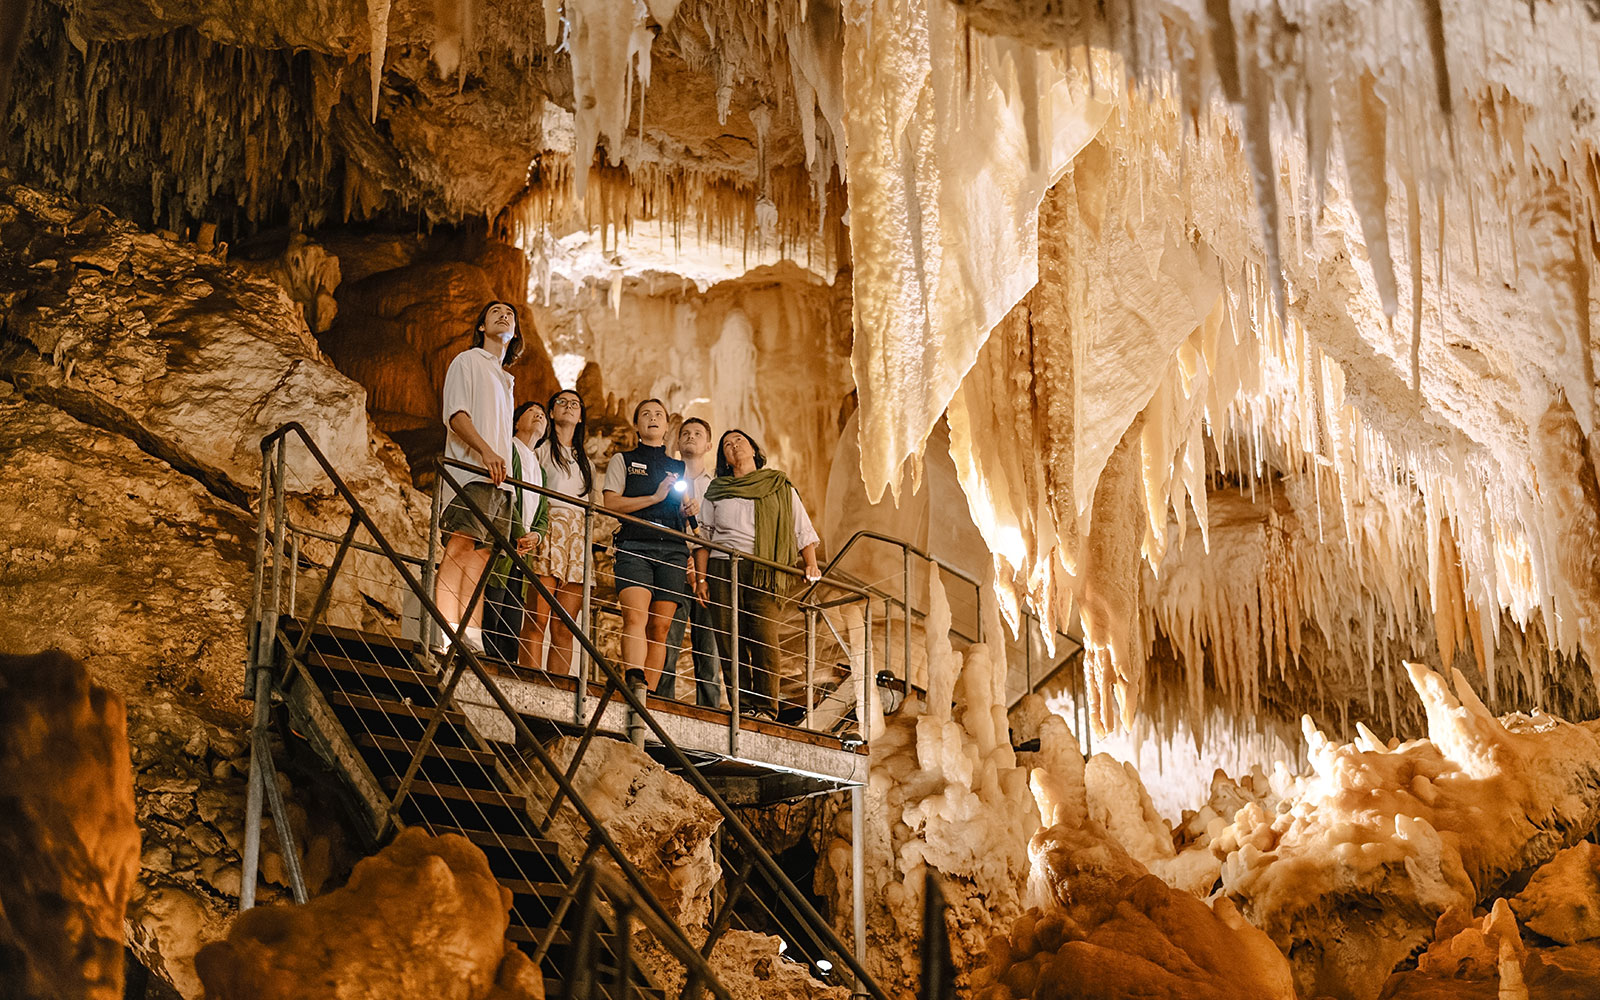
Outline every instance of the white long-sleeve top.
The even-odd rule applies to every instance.
[[[743,552],[754,553],[755,500],[739,498],[724,498],[720,500],[704,502],[699,516],[701,535],[708,541]],[[791,487],[792,505],[796,547],[802,550],[809,545],[818,543],[819,539],[797,491]],[[727,558],[726,553],[713,549],[709,554],[714,558]]]

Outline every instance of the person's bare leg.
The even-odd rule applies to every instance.
[[[544,639],[551,611],[542,596],[531,584],[526,589],[528,600],[524,613],[519,634],[518,653],[518,665],[524,669],[537,670],[541,666]],[[547,588],[552,588],[555,582],[553,578],[540,577]]]
[[[450,532],[446,537],[444,554],[441,563],[435,589],[435,601],[445,619],[452,624],[460,624],[462,609],[470,592],[466,584],[468,578],[468,567],[475,557],[474,540],[468,536]],[[475,584],[476,576],[470,578]]]
[[[463,581],[464,589],[460,597],[463,602],[470,600],[489,564],[494,549],[488,547],[480,549],[474,549],[471,554],[470,561],[465,561],[465,568],[466,577]],[[481,595],[471,608],[470,624],[481,631],[481,625],[484,601]]]
[[[665,641],[678,605],[671,601],[651,601],[648,607],[648,618],[645,629],[647,644],[643,666],[647,690],[654,690],[665,663],[666,652]]]
[[[651,592],[647,587],[631,586],[623,589],[619,595],[623,620],[623,629],[621,639],[621,656],[625,673],[632,670],[644,670],[648,655],[647,622],[650,617],[650,602]],[[659,674],[660,664],[658,660],[657,669]]]
[[[556,620],[550,626],[551,646],[549,658],[550,672],[565,675],[570,673],[574,650],[573,636],[560,621]],[[582,604],[582,584],[562,583],[555,593],[557,601],[574,621],[578,620]]]

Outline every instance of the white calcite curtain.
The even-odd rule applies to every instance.
[[[918,454],[990,332],[1037,280],[1037,209],[1046,187],[1104,121],[1108,107],[1090,96],[1087,81],[1068,76],[1062,57],[966,31],[954,6],[939,0],[852,0],[844,5],[845,163],[849,189],[855,332],[853,366],[861,404],[862,474],[871,499],[896,488],[904,461]]]

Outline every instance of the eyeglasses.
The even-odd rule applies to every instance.
[[[552,404],[552,408],[581,408],[581,401],[572,397],[564,397],[556,399]]]

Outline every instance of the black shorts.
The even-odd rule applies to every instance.
[[[690,602],[687,590],[687,548],[683,546],[619,547],[615,551],[614,575],[619,596],[626,588],[641,587],[651,590],[651,602],[670,601],[681,606]]]

